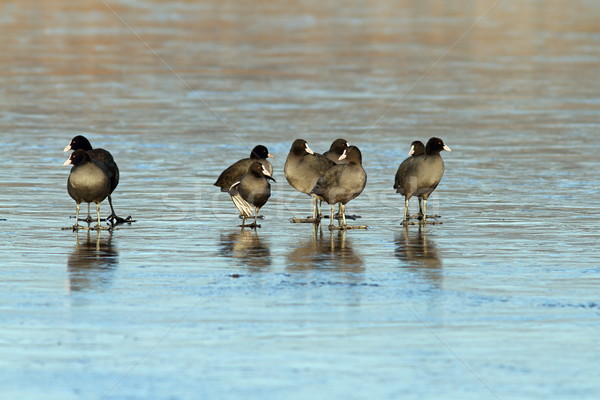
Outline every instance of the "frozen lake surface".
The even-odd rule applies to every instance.
[[[0,182],[0,319],[0,397],[9,399],[595,399],[600,398],[600,260],[599,243],[600,7],[594,0],[434,2],[326,2],[66,1],[41,2],[26,0],[1,3],[2,64],[0,75],[0,154],[3,172]],[[343,137],[361,148],[369,182],[363,194],[347,206],[369,230],[330,233],[326,227],[289,223],[290,218],[310,215],[310,198],[291,189],[283,175],[283,165],[292,140],[304,137],[315,151],[325,152],[334,138]],[[111,233],[61,230],[73,223],[75,204],[66,192],[65,146],[79,133],[112,152],[121,170],[121,181],[112,198],[118,213],[138,220]],[[392,188],[394,174],[413,140],[439,136],[454,150],[444,154],[446,175],[428,203],[431,212],[442,215],[442,225],[401,227],[402,200]],[[230,198],[211,185],[220,172],[261,142],[274,154],[275,183],[259,231],[242,230]]]

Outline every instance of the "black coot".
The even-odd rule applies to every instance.
[[[78,223],[79,219],[80,203],[84,202],[88,203],[88,214],[89,212],[89,207],[92,202],[96,203],[97,217],[98,224],[96,228],[100,230],[100,203],[110,194],[111,186],[110,175],[103,163],[92,159],[87,151],[77,150],[72,153],[70,157],[63,165],[66,166],[72,164],[73,166],[68,177],[67,188],[69,195],[76,201],[76,222],[73,228],[75,230],[79,228]]]
[[[108,196],[109,205],[111,209],[111,213],[107,220],[113,224],[128,222],[132,222],[131,217],[125,218],[118,217],[115,212],[113,207],[111,195],[118,185],[120,176],[119,169],[111,153],[105,149],[99,148],[94,149],[88,139],[82,135],[78,135],[73,138],[70,143],[64,149],[65,152],[71,150],[83,150],[87,152],[91,158],[104,164],[109,175],[110,183],[110,192]],[[88,214],[88,220],[90,218]]]
[[[427,216],[426,211],[426,203],[428,198],[438,185],[442,178],[444,171],[444,163],[440,155],[441,150],[452,151],[440,138],[432,137],[427,143],[424,154],[410,158],[405,168],[400,167],[397,173],[395,183],[396,191],[405,196],[405,202],[404,221],[407,221],[409,217],[408,210],[409,199],[415,195],[423,199],[422,215],[422,219],[426,220]]]
[[[331,206],[330,227],[333,226],[335,204],[339,203],[340,207],[339,212],[342,218],[341,228],[347,228],[345,213],[345,205],[350,201],[360,195],[365,187],[367,179],[367,175],[362,166],[362,156],[360,150],[355,146],[349,146],[339,158],[347,163],[337,165],[331,168],[318,180],[310,193],[324,200]]]
[[[322,154],[329,159],[337,164],[344,163],[344,161],[338,159],[349,146],[347,140],[342,138],[339,138],[333,141],[328,151]]]
[[[232,184],[238,181],[243,175],[247,173],[249,167],[253,162],[258,161],[262,164],[271,176],[273,173],[273,166],[266,158],[275,158],[264,145],[257,145],[252,150],[249,157],[239,160],[224,170],[220,175],[214,185],[215,186],[220,187],[222,192],[228,192]]]
[[[271,187],[268,180],[274,180],[264,166],[258,161],[254,161],[248,168],[246,172],[239,181],[232,184],[229,191],[232,201],[243,217],[242,227],[247,226],[245,223],[247,218],[251,218],[254,214],[254,222],[248,226],[253,228],[260,227],[256,222],[260,208],[268,201],[271,193]]]
[[[313,197],[313,218],[311,222],[320,220],[320,212],[318,205],[318,197],[311,193],[318,179],[326,173],[331,168],[337,164],[320,154],[312,152],[305,139],[296,139],[293,143],[287,157],[284,168],[284,174],[286,179],[291,186],[300,192],[308,194]]]

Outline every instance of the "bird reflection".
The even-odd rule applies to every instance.
[[[426,225],[419,225],[418,231],[410,233],[407,225],[402,233],[397,234],[395,238],[396,248],[396,256],[404,262],[408,263],[410,269],[423,275],[424,278],[434,283],[439,284],[442,279],[442,263],[435,245],[433,241],[427,239]]]
[[[287,270],[292,271],[297,271],[308,270],[318,268],[332,268],[340,271],[355,272],[364,272],[364,262],[361,257],[356,254],[352,248],[350,240],[346,238],[347,230],[337,230],[324,233],[318,223],[313,225],[313,234],[311,239],[302,244],[287,255]]]
[[[241,231],[237,231],[226,234],[222,234],[220,238],[220,248],[223,255],[234,258],[254,270],[261,270],[271,265],[271,254],[267,243],[261,240],[256,230],[252,229],[243,229],[242,227]]]
[[[113,272],[118,264],[118,253],[115,247],[112,243],[112,233],[108,233],[108,237],[101,238],[101,232],[98,231],[92,234],[90,230],[87,230],[85,241],[80,241],[79,232],[76,232],[76,244],[74,249],[68,258],[67,266],[69,275],[70,290],[73,292],[98,289],[107,286],[111,281]]]

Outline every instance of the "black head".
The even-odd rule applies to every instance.
[[[358,147],[354,146],[349,146],[342,154],[339,158],[340,161],[345,160],[347,164],[351,164],[353,163],[357,164],[362,165],[362,156],[361,152]]]
[[[75,150],[83,150],[87,151],[92,150],[92,147],[88,139],[81,135],[78,135],[73,138],[68,146],[65,147],[64,151]]]
[[[408,154],[409,155],[413,155],[411,156],[415,157],[419,156],[425,153],[425,148],[424,144],[420,141],[417,140],[412,142],[410,150]]]
[[[274,156],[270,154],[266,146],[262,145],[256,145],[251,152],[250,157],[250,158],[255,159],[259,159],[274,158]]]
[[[451,151],[449,147],[445,145],[442,139],[435,137],[431,137],[427,143],[426,148],[426,152],[428,155],[433,154],[439,154],[442,150]]]
[[[269,172],[264,167],[260,162],[256,161],[255,160],[248,168],[248,173],[258,177],[263,177],[269,180],[271,180],[275,181],[271,176]]]
[[[342,138],[339,138],[332,142],[332,143],[329,150],[330,152],[341,155],[345,149],[349,147],[347,140]]]
[[[86,151],[82,150],[75,150],[71,155],[65,162],[62,166],[72,165],[76,166],[86,162],[91,161],[91,159],[89,155]]]
[[[296,139],[293,143],[290,150],[293,154],[297,155],[314,154],[312,150],[310,149],[306,140],[302,139]]]

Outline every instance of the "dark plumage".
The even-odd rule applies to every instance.
[[[314,199],[313,208],[313,216],[316,221],[319,217],[319,211],[317,205],[318,198],[311,193],[318,179],[326,173],[331,168],[337,164],[320,154],[313,152],[304,139],[296,139],[293,143],[287,157],[284,168],[284,175],[289,184],[298,191],[311,195]]]
[[[234,183],[228,190],[233,202],[243,217],[243,221],[242,226],[246,226],[244,221],[254,215],[255,222],[250,227],[257,227],[256,220],[259,210],[269,199],[271,192],[271,187],[268,180],[274,180],[264,166],[258,161],[253,161],[239,181]]]
[[[323,176],[319,178],[311,193],[331,205],[331,213],[330,226],[333,226],[334,212],[334,205],[340,203],[340,208],[339,212],[342,218],[343,226],[346,227],[345,206],[347,203],[361,194],[365,187],[367,179],[367,175],[362,166],[362,156],[360,150],[355,146],[349,146],[342,154],[339,158],[347,163],[337,165],[328,170]]]
[[[423,220],[426,220],[426,203],[428,198],[438,185],[442,178],[444,171],[444,163],[440,155],[441,150],[452,151],[440,138],[432,137],[427,143],[424,154],[413,156],[403,161],[397,172],[394,186],[397,192],[405,196],[405,202],[404,221],[408,220],[409,216],[408,211],[408,207],[409,199],[415,195],[423,200],[422,215]]]
[[[344,163],[344,161],[338,159],[349,146],[347,140],[342,138],[338,138],[332,143],[328,151],[322,154],[332,161],[337,164]]]
[[[84,202],[88,203],[88,213],[90,203],[96,203],[97,213],[98,229],[100,229],[100,203],[110,194],[111,183],[109,174],[104,164],[91,158],[88,152],[81,150],[76,150],[71,155],[69,159],[63,164],[64,166],[72,164],[73,166],[68,177],[67,188],[69,195],[76,201],[76,223],[72,228],[79,229],[78,220],[80,208],[80,203]]]
[[[125,219],[117,216],[114,210],[111,195],[118,185],[120,176],[119,169],[111,153],[105,149],[99,148],[94,149],[88,139],[82,135],[78,135],[73,138],[68,146],[64,148],[64,152],[71,150],[82,150],[87,152],[92,160],[100,162],[104,165],[109,176],[110,184],[110,192],[108,196],[108,199],[111,210],[111,215],[106,219],[118,223],[126,222],[131,218]]]
[[[214,186],[220,187],[222,192],[228,192],[232,184],[238,181],[248,171],[248,167],[254,162],[259,161],[272,176],[273,171],[273,167],[267,158],[274,158],[274,156],[269,153],[268,148],[262,145],[257,145],[251,152],[249,157],[237,161],[222,172],[214,184]]]
[[[404,160],[400,165],[397,171],[395,178],[395,182],[393,188],[396,189],[398,188],[398,183],[402,178],[411,164],[415,161],[415,158],[424,154],[425,154],[425,147],[422,142],[417,140],[412,142],[408,155],[409,157]],[[420,213],[422,214],[421,199],[419,196],[419,203]]]

